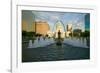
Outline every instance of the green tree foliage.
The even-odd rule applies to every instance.
[[[30,32],[22,31],[22,36],[25,37],[31,37],[35,36],[35,32]]]
[[[81,35],[83,37],[89,37],[90,35],[90,31],[89,30],[85,30],[85,32],[82,32]]]

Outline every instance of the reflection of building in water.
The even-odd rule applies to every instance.
[[[73,33],[72,28],[72,24],[68,24],[66,28],[67,28],[66,35],[66,37],[69,37],[71,33],[72,34]]]
[[[36,21],[35,24],[35,30],[36,34],[39,34],[46,35],[47,33],[50,29],[49,24],[45,21]]]

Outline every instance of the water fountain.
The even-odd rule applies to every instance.
[[[33,46],[32,41],[33,40],[29,40],[29,44],[28,48],[32,48],[32,44]]]

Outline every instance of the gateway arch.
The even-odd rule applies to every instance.
[[[65,26],[62,21],[60,21],[60,20],[56,22],[53,27],[53,30],[55,38],[58,38],[58,33],[60,30],[61,34],[61,37],[64,38],[65,38],[65,33],[66,31]]]

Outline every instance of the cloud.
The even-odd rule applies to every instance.
[[[32,11],[33,15],[35,15],[35,20],[42,21],[47,21],[49,25],[53,27],[53,26],[55,23],[55,22],[59,20],[63,22],[65,26],[70,23],[73,24],[73,25],[75,29],[78,25],[79,26],[83,28],[85,26],[84,21],[84,15],[85,17],[86,13],[79,13],[65,12],[67,13],[63,12],[56,12],[42,11]]]
[[[51,16],[51,19],[56,19],[56,20],[60,18],[57,16]]]

